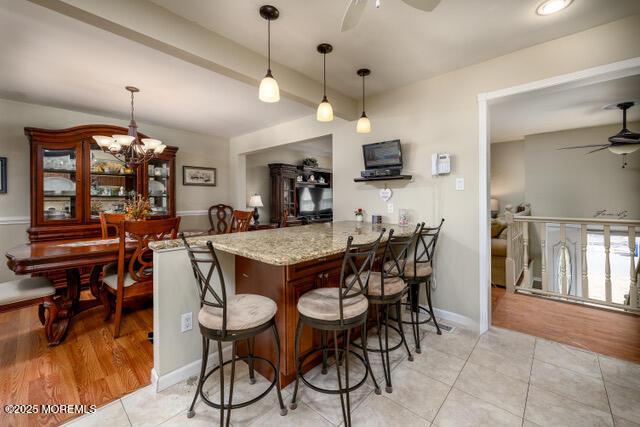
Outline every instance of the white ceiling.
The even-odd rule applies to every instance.
[[[492,106],[490,110],[492,143],[519,140],[529,135],[571,129],[604,125],[622,123],[622,113],[618,110],[604,110],[602,106],[627,100],[638,100],[639,104],[628,110],[628,122],[640,120],[640,75],[633,76],[564,90],[546,91],[529,93]]]
[[[185,62],[28,2],[7,1],[0,4],[0,97],[125,118],[129,111],[129,93],[124,90],[124,86],[133,85],[142,89],[136,98],[136,118],[140,121],[207,134],[226,137],[239,135],[314,113],[311,109],[291,100],[283,99],[278,104],[264,104],[257,99],[257,88]]]
[[[353,97],[360,97],[361,81],[354,71],[363,66],[373,69],[368,85],[370,93],[375,93],[496,57],[517,50],[577,32],[640,12],[640,0],[575,0],[570,7],[554,15],[542,17],[534,13],[541,0],[443,0],[433,12],[419,11],[398,0],[382,0],[382,6],[376,10],[374,0],[370,0],[360,24],[356,28],[344,33],[340,33],[340,23],[349,0],[246,0],[240,1],[218,0],[150,0],[155,3],[266,56],[266,23],[258,14],[259,7],[267,2],[280,8],[280,18],[272,24],[272,58],[319,81],[322,77],[322,57],[316,51],[317,43],[328,42],[334,45],[334,52],[327,57],[329,86]]]

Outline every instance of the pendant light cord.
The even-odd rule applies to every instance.
[[[132,90],[131,95],[131,121],[134,121],[134,93]]]
[[[326,98],[326,53],[323,53],[323,97]]]
[[[363,113],[365,113],[365,77],[363,74],[362,79],[362,97],[363,109]]]
[[[271,19],[268,19],[268,72],[271,73],[270,62],[270,27]]]

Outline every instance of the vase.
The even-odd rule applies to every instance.
[[[356,221],[359,222],[363,222],[364,220],[364,216],[362,215],[356,215],[355,218],[356,216]]]

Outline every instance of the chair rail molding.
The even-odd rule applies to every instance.
[[[178,216],[185,216],[183,217],[192,216],[197,216],[208,215],[208,210],[204,209],[205,210],[199,210],[181,211],[177,211],[176,214]]]
[[[12,216],[10,217],[0,217],[0,225],[26,225],[30,224],[30,217],[28,216]]]

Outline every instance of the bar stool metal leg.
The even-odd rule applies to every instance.
[[[202,387],[204,383],[209,351],[209,341],[206,337],[202,336],[202,347],[203,351],[202,354],[202,358],[201,369],[197,388],[191,405],[187,414],[187,418],[192,418],[195,414],[194,408],[198,397],[202,391]]]
[[[339,355],[339,349],[338,344],[337,331],[334,330],[333,333],[334,343],[334,347],[336,362],[335,364],[336,368],[338,384],[338,389],[340,398],[341,406],[345,427],[349,427],[350,423],[350,416],[348,421],[347,419],[347,415],[345,411],[345,403],[343,393],[342,380],[340,370],[340,364],[338,363]],[[346,390],[347,396],[348,401],[348,389]]]
[[[437,330],[437,334],[440,335],[442,334],[436,319],[435,313],[434,313],[432,305],[431,290],[431,276],[429,276],[429,278],[425,281],[426,291],[427,301],[431,318]]]
[[[373,381],[376,395],[381,395],[381,390],[373,373],[369,359],[367,350],[368,346],[367,342],[368,338],[367,329],[367,319],[365,318],[364,322],[361,328],[361,338],[363,354],[366,362],[366,367]]]
[[[401,339],[404,344],[406,350],[408,355],[408,359],[409,361],[413,361],[414,359],[412,354],[409,348],[404,332],[403,327],[403,323],[401,320],[401,302],[402,301],[398,300],[395,305],[396,309],[396,319],[399,319],[397,323],[398,323],[398,327],[400,332]]]
[[[276,390],[281,410],[280,414],[283,416],[287,415],[287,409],[284,404],[282,397],[281,391],[280,372],[281,356],[280,351],[280,344],[279,335],[275,321],[272,326],[275,343],[277,357],[276,358],[276,369],[275,373],[277,381]]]
[[[254,354],[255,336],[247,339],[248,358],[249,374],[249,380],[250,384],[255,384],[256,382],[254,370],[254,362],[253,358]]]
[[[297,407],[297,403],[296,401],[299,384],[301,373],[301,363],[299,351],[299,341],[302,330],[302,321],[298,320],[295,337],[294,346],[294,355],[296,362],[296,377],[292,399],[292,400],[289,406],[290,410],[295,410]]]
[[[220,426],[222,427],[224,423],[224,365],[222,349],[222,345],[221,341],[217,341],[219,361],[220,389],[220,400],[221,404],[220,413]]]
[[[230,419],[232,403],[234,383],[235,377],[235,367],[236,359],[237,343],[235,340],[232,344],[232,356],[231,369],[230,384],[229,399],[227,413],[226,427],[229,427],[230,423]],[[223,399],[220,403],[224,403]],[[221,371],[222,373],[222,368]]]

